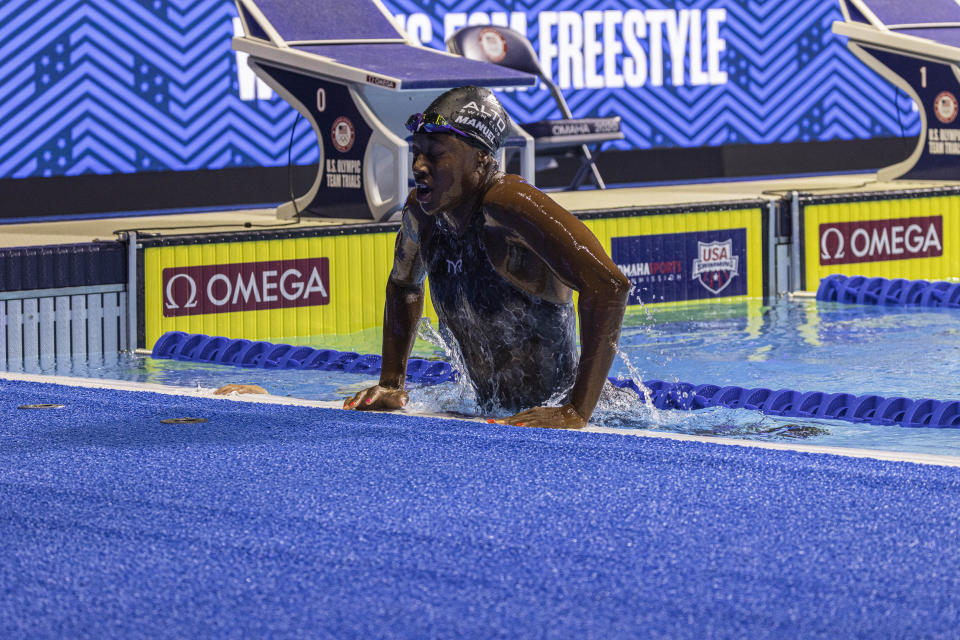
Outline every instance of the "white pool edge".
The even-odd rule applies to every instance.
[[[691,435],[661,432],[653,430],[625,429],[587,425],[582,432],[615,434],[735,446],[816,454],[824,454],[941,466],[960,467],[960,456],[955,456],[802,444],[763,442],[730,438]],[[0,381],[5,380],[45,383],[87,388],[97,388],[137,392],[147,392],[190,397],[200,397],[217,400],[265,404],[342,409],[342,403],[337,401],[319,401],[269,395],[247,394],[213,395],[214,389],[199,387],[195,389],[183,387],[140,382],[96,379],[9,372],[0,372]],[[401,415],[484,422],[481,418],[469,419],[441,414],[419,414],[397,412]]]
[[[0,381],[7,380],[46,383],[77,387],[106,389],[137,392],[150,392],[162,394],[233,401],[332,408],[342,408],[342,403],[331,401],[318,401],[269,395],[247,394],[213,395],[215,389],[200,387],[195,388],[131,381],[99,379],[0,371]]]

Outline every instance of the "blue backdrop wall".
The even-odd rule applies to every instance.
[[[841,16],[834,0],[692,0],[679,2],[590,0],[515,1],[504,0],[389,0],[386,5],[409,34],[430,46],[442,49],[444,37],[463,24],[503,23],[525,31],[578,115],[622,115],[626,136],[621,148],[659,148],[863,139],[918,134],[920,121],[911,101],[856,60],[829,28]],[[0,5],[0,163],[0,179],[286,165],[294,111],[254,77],[229,42],[240,26],[230,0],[7,0]],[[510,114],[522,121],[555,116],[554,104],[545,90],[532,89],[502,95]],[[298,165],[317,161],[313,132],[302,124],[292,144],[292,157]]]

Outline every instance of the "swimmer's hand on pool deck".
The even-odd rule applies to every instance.
[[[343,408],[347,410],[397,410],[403,408],[408,400],[408,393],[400,388],[385,387],[378,384],[360,392],[351,398],[345,400]]]
[[[223,386],[214,391],[214,395],[228,395],[232,393],[245,394],[264,394],[269,395],[269,392],[259,385],[247,384],[238,384],[232,383]]]

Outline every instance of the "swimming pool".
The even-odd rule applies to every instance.
[[[632,314],[625,320],[619,355],[610,374],[619,377],[758,387],[949,400],[960,399],[956,381],[960,372],[960,312],[955,310],[857,306],[803,299],[783,299],[770,307],[756,303],[695,305]],[[909,428],[819,420],[765,416],[753,411],[719,407],[697,411],[660,411],[646,406],[631,394],[609,394],[600,402],[592,422],[602,425],[701,435],[936,454],[960,455],[960,429]],[[338,400],[372,383],[372,376],[340,372],[250,369],[120,354],[102,361],[64,362],[42,369],[37,362],[26,367],[27,372],[122,380],[211,389],[230,381],[260,384],[276,395],[319,400]],[[465,384],[412,387],[410,411],[431,413],[475,414],[472,399]],[[414,356],[448,359],[435,331],[425,325],[414,349]],[[377,352],[376,337],[364,336],[356,350]]]

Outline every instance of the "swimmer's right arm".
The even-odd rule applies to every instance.
[[[409,397],[404,389],[406,366],[416,335],[416,331],[423,308],[425,269],[420,253],[420,236],[421,220],[416,211],[419,207],[415,200],[408,199],[403,215],[401,228],[397,235],[393,268],[387,282],[384,317],[381,375],[379,384],[364,390],[344,402],[344,409],[371,410],[393,410],[402,408]]]

